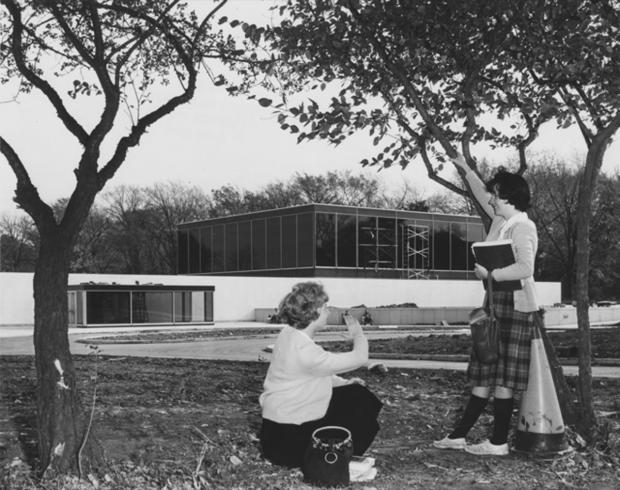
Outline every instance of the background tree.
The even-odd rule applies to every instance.
[[[535,9],[522,8],[515,20],[515,31],[528,33],[512,54],[516,69],[522,74],[528,85],[552,94],[555,102],[550,108],[559,124],[565,127],[573,123],[579,128],[587,149],[577,194],[575,260],[575,291],[580,338],[579,361],[579,373],[580,427],[589,440],[595,439],[597,422],[592,400],[591,345],[589,318],[590,237],[594,195],[605,152],[620,127],[620,45],[617,41],[620,24],[620,11],[617,0],[601,0],[594,2],[583,0],[547,0]]]
[[[275,76],[280,84],[263,85],[285,95],[276,107],[282,128],[296,135],[298,140],[322,138],[337,144],[355,131],[367,130],[376,145],[388,143],[374,156],[362,164],[405,167],[419,154],[430,178],[464,197],[471,193],[444,176],[440,152],[452,156],[458,147],[474,171],[481,175],[472,153],[472,145],[485,141],[517,149],[520,174],[528,167],[526,148],[536,138],[540,125],[554,118],[562,128],[577,122],[589,147],[579,195],[577,266],[578,315],[581,335],[579,396],[582,413],[579,422],[590,440],[596,423],[592,402],[587,290],[587,237],[591,213],[590,200],[604,151],[620,123],[617,111],[619,74],[617,2],[574,0],[484,2],[447,0],[400,2],[337,0],[330,2],[290,2],[280,8],[284,21],[273,29],[244,25],[245,34],[256,44],[265,43],[278,60],[262,67],[262,71]],[[486,224],[490,218],[474,203]],[[246,91],[247,84],[230,90]],[[297,95],[303,92],[312,94],[310,99]],[[262,106],[271,102],[262,98]]]
[[[24,93],[38,91],[51,105],[61,122],[82,149],[75,168],[75,187],[61,216],[42,200],[19,153],[4,137],[0,136],[0,151],[16,176],[15,202],[32,218],[39,233],[40,245],[34,276],[35,323],[34,330],[35,359],[38,382],[38,428],[41,471],[87,471],[96,460],[91,438],[85,441],[85,427],[67,335],[67,282],[73,247],[97,195],[122,164],[129,150],[138,145],[147,129],[194,96],[201,60],[237,55],[233,40],[210,32],[212,17],[226,1],[217,2],[209,14],[200,19],[179,0],[120,1],[103,0],[46,1],[0,0],[0,19],[0,78],[3,83],[15,82]],[[77,103],[90,95],[95,108],[82,120],[78,118]],[[117,122],[120,139],[112,139],[111,134]],[[160,98],[155,96],[154,87],[165,86]],[[123,109],[127,111],[129,125],[121,118]]]
[[[0,271],[20,272],[33,271],[38,247],[38,235],[31,220],[26,216],[3,216],[0,219]]]

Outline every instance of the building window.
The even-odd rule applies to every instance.
[[[238,271],[238,244],[237,223],[230,223],[225,225],[226,235],[225,244],[226,254],[226,271]]]
[[[436,221],[435,220],[433,234],[433,269],[438,270],[450,270],[450,243],[451,239],[450,232],[450,222]]]
[[[295,215],[282,216],[282,268],[293,268],[297,266],[297,216]]]
[[[280,217],[275,218],[268,218],[266,223],[267,251],[267,269],[277,269],[281,267],[281,238]]]
[[[297,267],[312,267],[314,264],[314,216],[312,213],[298,214],[297,221]]]
[[[127,291],[89,291],[87,294],[87,312],[86,319],[88,324],[127,324],[131,323],[130,312],[130,293]]]
[[[335,266],[335,215],[323,213],[316,213],[316,266]]]
[[[337,263],[338,267],[357,267],[357,247],[356,243],[357,229],[357,221],[356,216],[342,215],[343,214],[337,216],[337,236],[338,250]]]
[[[238,237],[239,251],[238,255],[239,259],[239,270],[251,270],[252,266],[252,258],[251,225],[251,221],[245,221],[238,224]]]
[[[211,226],[206,228],[202,228],[200,234],[200,271],[204,273],[211,272],[212,270],[212,262],[211,239]]]
[[[216,225],[211,229],[213,230],[212,241],[213,263],[213,272],[220,272],[225,270],[225,229],[224,225]]]
[[[200,233],[199,229],[194,229],[189,231],[189,273],[196,273],[200,272]]]
[[[132,299],[132,323],[172,323],[173,319],[173,297],[171,292],[167,291],[157,292],[137,291],[133,291],[131,295]]]
[[[178,259],[178,274],[184,274],[188,273],[188,264],[189,260],[188,255],[188,233],[184,230],[180,230],[177,235],[178,237],[178,249],[177,253]]]
[[[377,230],[378,238],[375,268],[394,268],[396,265],[396,250],[397,246],[396,231],[396,221],[392,218],[383,218],[379,217]]]
[[[451,253],[452,257],[451,270],[467,271],[467,257],[468,253],[467,236],[467,228],[466,223],[457,223],[453,222],[451,225]]]
[[[252,221],[252,235],[253,257],[253,269],[264,269],[266,265],[266,241],[265,220],[262,219]]]
[[[365,269],[374,269],[376,264],[377,240],[377,228],[376,217],[365,217],[360,216],[358,219],[358,253],[359,267]]]

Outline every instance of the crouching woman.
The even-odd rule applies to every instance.
[[[361,456],[371,444],[379,428],[377,419],[382,403],[364,385],[363,381],[357,378],[346,380],[336,374],[354,370],[364,365],[368,359],[368,342],[359,323],[348,314],[345,319],[353,344],[352,350],[344,353],[329,353],[313,341],[314,335],[325,327],[328,314],[327,304],[328,298],[321,284],[306,281],[296,285],[283,299],[279,308],[279,317],[289,325],[282,329],[274,345],[273,356],[264,383],[264,390],[259,399],[263,417],[260,439],[264,456],[275,464],[291,467],[301,467],[305,450],[309,444],[313,431],[319,427],[334,425],[347,428],[352,434],[354,454]]]

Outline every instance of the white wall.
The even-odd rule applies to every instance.
[[[346,308],[362,304],[371,307],[412,302],[421,307],[472,307],[480,305],[484,296],[480,281],[450,280],[421,280],[330,278],[310,279],[298,278],[244,277],[217,276],[78,274],[69,274],[69,284],[74,285],[89,281],[132,285],[138,280],[141,284],[160,283],[168,285],[215,285],[214,304],[214,321],[251,321],[255,319],[254,308],[275,307],[295,283],[306,280],[317,280],[324,285],[330,297],[329,304]],[[0,273],[0,325],[33,325],[34,308],[31,273]],[[538,282],[537,289],[541,305],[548,306],[561,301],[560,283]]]

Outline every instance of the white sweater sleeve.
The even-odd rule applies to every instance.
[[[342,353],[331,353],[326,351],[321,347],[314,343],[306,343],[299,351],[299,361],[305,370],[317,376],[326,376],[350,371],[361,367],[368,359],[368,341],[362,334],[354,339],[354,347],[350,352]]]
[[[513,226],[511,239],[512,238],[516,259],[515,263],[503,268],[493,270],[493,276],[496,281],[519,280],[527,278],[534,275],[534,265],[537,246],[537,238],[535,226],[530,223],[518,223]]]
[[[489,202],[491,195],[487,190],[485,184],[472,169],[468,168],[465,173],[465,177],[470,185],[473,196],[489,217],[494,217],[495,215],[494,211]]]

